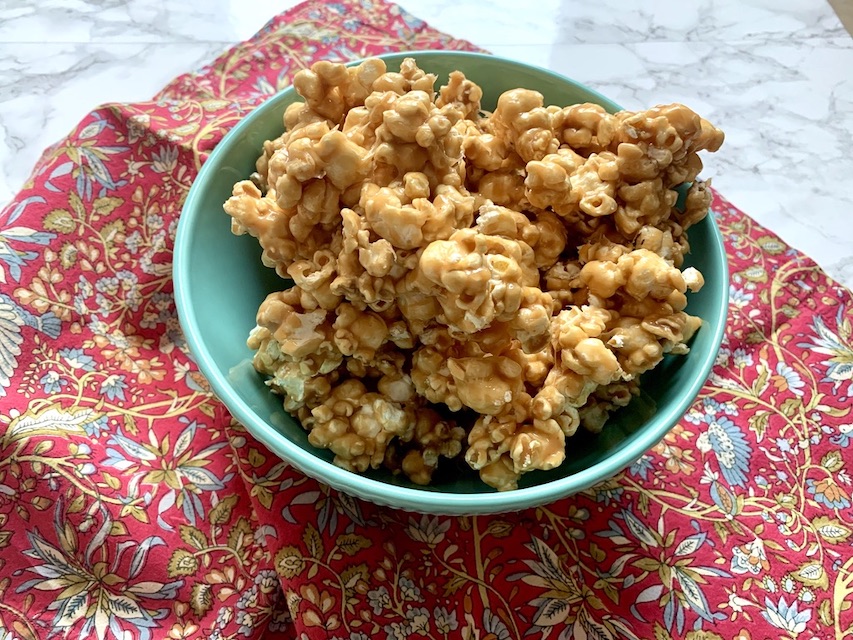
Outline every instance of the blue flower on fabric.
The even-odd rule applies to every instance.
[[[629,474],[633,476],[642,478],[644,481],[648,479],[648,472],[653,469],[653,464],[650,458],[644,455],[630,466],[629,470]]]
[[[374,615],[379,615],[383,610],[391,607],[392,605],[390,595],[385,586],[381,586],[376,589],[369,591],[367,595],[369,604],[372,608]]]
[[[752,450],[741,428],[728,418],[708,415],[704,421],[707,426],[705,431],[697,438],[697,446],[701,452],[706,453],[713,451],[718,461],[723,478],[732,486],[745,486],[749,469],[749,461]]]
[[[823,381],[833,383],[836,389],[844,383],[849,383],[848,393],[853,392],[853,346],[840,336],[828,328],[823,318],[815,315],[813,322],[813,326],[816,336],[811,338],[812,342],[801,343],[796,346],[808,349],[815,353],[827,356],[821,364],[827,366],[827,373]],[[843,308],[839,308],[837,320],[840,326],[843,320]]]
[[[433,611],[433,617],[436,628],[438,632],[446,635],[452,631],[454,631],[459,627],[455,610],[448,611],[448,609],[443,607],[436,607]]]
[[[754,297],[753,294],[747,292],[740,288],[735,287],[734,285],[730,285],[729,295],[730,299],[730,303],[739,308],[743,308],[749,305],[752,301]]]
[[[765,602],[766,610],[761,612],[762,617],[768,622],[775,627],[789,632],[793,634],[798,634],[803,632],[811,618],[811,611],[807,609],[802,611],[798,611],[798,605],[795,599],[789,607],[783,595],[779,600],[778,605],[765,596]]]
[[[838,446],[847,447],[853,439],[853,423],[839,425],[839,433],[830,437],[830,442]]]
[[[99,437],[108,430],[107,419],[107,415],[102,415],[97,418],[83,425],[84,431],[91,437],[95,438]]]
[[[747,574],[758,575],[763,570],[769,569],[769,563],[767,559],[763,543],[759,538],[752,541],[735,547],[732,551],[732,556],[730,567],[733,574]]]
[[[803,388],[805,387],[805,383],[797,372],[790,366],[782,362],[778,362],[776,368],[776,373],[784,381],[783,389],[785,385],[793,394],[802,397],[804,394]]]
[[[777,447],[781,453],[788,453],[792,452],[792,448],[789,440],[785,438],[775,438],[775,443]]]
[[[126,400],[124,390],[128,388],[127,384],[125,382],[125,376],[114,374],[109,376],[102,382],[99,390],[100,394],[107,397],[110,401],[121,400]]]
[[[733,355],[734,365],[739,368],[746,368],[750,367],[754,364],[754,360],[752,354],[741,348],[739,348],[734,351]]]
[[[85,371],[93,371],[95,368],[95,362],[93,357],[87,354],[81,348],[65,348],[58,351],[58,355],[63,358],[70,367],[74,369],[81,369]]]
[[[13,374],[18,365],[17,357],[21,354],[21,345],[24,341],[23,327],[30,327],[54,339],[58,337],[61,327],[60,320],[51,311],[41,316],[34,315],[22,307],[13,299],[0,292],[0,399],[6,395],[6,388],[10,386]],[[0,255],[3,251],[3,245],[0,241]]]
[[[68,384],[68,381],[63,378],[55,371],[49,371],[41,377],[39,381],[45,393],[53,394],[61,392],[62,388]]]
[[[624,492],[624,488],[609,482],[605,482],[594,487],[595,493],[595,501],[609,506],[612,502],[618,502]]]
[[[817,481],[810,478],[806,480],[806,489],[813,495],[816,502],[832,509],[840,509],[850,507],[851,504],[848,493],[830,477]]]

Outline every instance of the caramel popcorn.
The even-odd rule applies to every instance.
[[[293,85],[303,100],[285,109],[283,135],[265,142],[251,179],[238,182],[225,206],[235,234],[251,233],[262,245],[262,262],[294,285],[265,299],[247,343],[255,352],[253,364],[306,430],[310,444],[333,451],[335,464],[359,473],[384,466],[420,484],[428,484],[441,459],[460,456],[490,485],[500,490],[515,489],[525,472],[557,468],[567,457],[566,442],[579,428],[600,432],[611,412],[627,405],[639,392],[641,377],[668,354],[681,355],[702,321],[686,312],[688,292],[699,290],[705,281],[696,268],[681,269],[688,247],[687,230],[707,214],[712,193],[697,177],[703,166],[697,152],[718,150],[724,134],[682,104],[663,105],[644,111],[611,114],[596,104],[548,106],[540,93],[521,88],[502,93],[492,114],[482,110],[483,90],[457,70],[436,90],[436,79],[407,58],[398,72],[388,72],[383,61],[373,58],[351,68],[324,60],[296,74]]]

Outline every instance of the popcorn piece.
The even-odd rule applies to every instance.
[[[507,141],[494,135],[482,132],[479,127],[467,121],[462,121],[463,127],[463,148],[465,158],[472,167],[481,169],[485,172],[493,172],[510,168],[505,165],[510,157],[510,149]],[[523,165],[520,160],[515,166]],[[482,177],[482,172],[478,177]]]
[[[632,376],[645,372],[655,366],[667,352],[686,352],[685,343],[699,325],[699,320],[683,312],[687,302],[685,294],[689,283],[692,288],[700,288],[704,281],[692,271],[681,272],[660,256],[643,248],[621,256],[616,262],[594,261],[587,263],[581,270],[581,279],[588,287],[591,295],[601,299],[618,300],[620,317],[609,332],[608,345],[613,348],[624,371]]]
[[[530,161],[526,167],[527,175],[524,182],[525,186],[525,196],[532,205],[541,209],[549,208],[559,215],[567,215],[578,209],[580,189],[573,191],[571,177],[585,162],[584,158],[571,149],[560,148],[555,153],[546,155],[539,161]]]
[[[587,430],[596,433],[602,430],[611,412],[626,406],[640,393],[637,378],[629,381],[612,383],[608,385],[600,387],[592,394],[584,405],[579,411],[581,426]]]
[[[425,332],[421,337],[422,346],[413,351],[411,377],[418,394],[430,402],[437,404],[444,404],[452,411],[458,411],[462,409],[464,404],[459,395],[455,379],[451,373],[448,362],[449,356],[453,353],[458,353],[459,346],[445,328],[438,328]]]
[[[287,277],[287,267],[299,253],[298,245],[289,230],[289,214],[281,209],[274,200],[262,196],[258,187],[249,181],[241,181],[234,185],[232,197],[225,203],[224,210],[232,217],[231,230],[235,235],[249,234],[257,238],[263,250],[261,258],[264,265],[268,267],[274,267],[282,277]]]
[[[384,460],[386,449],[394,437],[410,438],[413,427],[413,417],[397,403],[390,402],[380,394],[368,391],[364,384],[350,378],[336,386],[325,401],[311,411],[314,422],[307,439],[313,446],[330,449],[335,455],[334,463],[348,470],[363,472],[370,468],[378,468]]]
[[[435,101],[436,106],[440,108],[446,105],[451,105],[462,112],[463,117],[467,119],[475,119],[479,113],[482,96],[482,89],[476,84],[465,78],[464,74],[458,71],[450,72],[448,84],[441,87],[438,97]]]
[[[437,412],[427,407],[417,409],[413,437],[408,446],[410,447],[403,458],[401,465],[403,471],[414,483],[424,485],[429,484],[433,473],[438,465],[440,458],[453,458],[459,455],[462,449],[462,442],[465,437],[465,430],[451,422],[443,419]]]
[[[385,322],[378,314],[368,311],[362,312],[349,304],[343,304],[337,308],[337,317],[333,324],[335,345],[343,355],[352,357],[368,362],[372,361],[377,351],[388,340],[389,332]]]
[[[527,202],[525,198],[524,181],[524,176],[519,170],[510,168],[484,174],[476,183],[476,188],[482,197],[497,204],[520,210],[527,207]]]
[[[561,144],[566,144],[571,149],[576,150],[583,155],[588,156],[594,153],[600,153],[608,149],[615,134],[615,118],[599,105],[587,103],[570,106],[560,110],[552,116],[554,130],[557,134]]]
[[[705,149],[715,152],[723,142],[723,133],[682,104],[660,106],[638,113],[623,112],[617,115],[616,133],[610,148],[619,152],[621,172],[627,177],[642,180],[652,179],[661,172],[668,171],[667,187],[694,179],[701,167],[701,162],[697,162],[696,152]]]
[[[337,262],[333,252],[329,250],[320,250],[315,253],[311,260],[299,260],[292,263],[287,270],[288,275],[292,278],[300,294],[300,304],[307,309],[313,309],[317,307],[327,310],[334,310],[341,301],[341,297],[331,291],[331,284],[335,276]]]
[[[562,311],[552,320],[551,335],[551,346],[554,352],[554,366],[546,378],[540,390],[533,399],[532,416],[542,424],[547,423],[550,431],[556,425],[560,427],[565,435],[572,435],[579,424],[578,408],[586,402],[588,397],[597,387],[622,379],[626,375],[615,355],[602,340],[608,324],[614,318],[609,311],[588,306],[581,308],[575,307]]]
[[[505,207],[486,204],[480,208],[476,223],[477,230],[484,234],[501,236],[508,239],[522,241],[533,249],[536,265],[540,269],[545,269],[554,265],[566,246],[567,234],[566,228],[554,214],[548,211],[537,212],[532,220],[526,215]]]
[[[498,99],[497,107],[488,122],[495,136],[506,138],[525,163],[542,158],[557,151],[559,143],[552,130],[551,113],[543,107],[543,96],[538,92],[525,89],[515,89],[503,93]]]
[[[435,75],[426,73],[418,67],[414,59],[408,58],[401,63],[400,73],[390,72],[384,73],[373,82],[373,91],[393,91],[400,95],[412,91],[422,91],[432,95],[434,91]]]
[[[462,113],[452,105],[446,105],[440,109],[433,104],[430,92],[413,90],[384,105],[383,122],[376,130],[377,144],[374,151],[375,172],[373,177],[378,177],[386,184],[410,171],[422,171],[430,177],[432,186],[442,183],[461,186],[461,176],[449,170],[460,163],[462,151],[462,137],[454,125],[462,118]]]
[[[523,391],[522,368],[518,363],[507,357],[490,355],[480,357],[450,358],[447,362],[448,369],[455,382],[457,394],[464,405],[483,415],[496,415],[504,411],[517,397]]]
[[[662,180],[658,179],[644,181],[636,184],[625,184],[618,188],[618,196],[622,203],[617,209],[614,217],[617,229],[627,237],[634,237],[643,226],[657,226],[668,217],[678,197],[676,191],[664,188]]]
[[[687,193],[684,210],[683,212],[675,211],[675,217],[682,229],[685,230],[706,217],[711,203],[712,195],[709,189],[710,182],[697,181],[692,184]]]
[[[390,242],[394,247],[402,249],[415,249],[435,240],[449,238],[455,228],[470,226],[473,215],[474,198],[451,186],[437,185],[433,201],[421,196],[412,198],[409,194],[419,195],[425,191],[426,183],[419,189],[417,182],[425,181],[424,174],[406,173],[402,184],[389,187],[379,187],[369,184],[363,189],[360,204],[364,211],[367,222],[375,233]]]
[[[547,330],[547,323],[540,320],[545,316],[549,316],[552,302],[549,296],[536,289],[539,279],[532,250],[526,243],[480,233],[471,228],[458,230],[446,241],[436,241],[427,246],[421,255],[418,267],[419,285],[422,291],[435,296],[442,310],[437,319],[452,329],[464,333],[474,333],[490,326],[493,321],[513,321],[524,307],[523,318],[510,326],[522,333],[527,343],[535,343]]]
[[[634,241],[634,247],[638,249],[644,249],[654,252],[675,266],[680,267],[683,262],[684,255],[689,248],[686,244],[686,238],[680,225],[669,222],[666,229],[646,225],[640,229]],[[675,241],[673,231],[677,234],[680,242]]]
[[[337,124],[341,123],[346,112],[353,107],[363,104],[375,84],[385,72],[386,68],[382,60],[374,58],[367,60],[358,66],[349,68],[344,65],[327,61],[317,62],[309,69],[299,71],[293,78],[294,89],[306,100],[306,105],[312,112]],[[288,122],[288,128],[292,130],[294,126]]]
[[[532,424],[519,424],[513,416],[494,417],[482,415],[472,428],[468,438],[469,447],[466,453],[466,461],[473,468],[479,470],[482,481],[500,490],[511,490],[517,488],[517,480],[524,473],[534,470],[548,470],[559,466],[565,459],[565,434],[555,421],[545,422],[536,421]]]
[[[617,182],[619,178],[619,172],[615,157],[609,152],[604,152],[592,156],[570,176],[572,198],[576,200],[580,209],[589,216],[598,217],[613,214],[617,209],[617,204],[615,199]]]
[[[304,206],[306,199],[317,196],[313,193],[305,193],[310,184],[317,184],[316,180],[321,178],[325,188],[332,187],[336,205],[341,193],[354,185],[359,185],[368,175],[370,168],[367,158],[367,151],[351,140],[343,133],[336,129],[330,130],[327,122],[309,124],[295,131],[283,148],[275,152],[270,161],[269,177],[275,188],[279,205],[283,208],[289,208],[300,204]]]
[[[247,345],[256,352],[252,362],[257,370],[271,376],[270,386],[286,394],[285,407],[289,412],[322,398],[336,378],[328,376],[336,371],[343,361],[343,356],[334,343],[332,326],[329,312],[323,309],[305,310],[299,303],[300,292],[298,286],[287,291],[270,294],[261,305],[257,315],[257,326],[250,335]]]

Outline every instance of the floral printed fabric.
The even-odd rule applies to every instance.
[[[473,48],[442,35],[390,3],[352,0],[340,3],[308,2],[270,22],[254,39],[226,53],[199,73],[179,77],[150,103],[105,106],[93,112],[37,165],[31,182],[0,216],[0,638],[395,638],[683,638],[688,639],[841,638],[853,635],[853,516],[850,448],[853,437],[853,297],[818,268],[718,196],[712,206],[726,239],[732,275],[730,325],[714,373],[694,406],[667,438],[620,476],[550,507],[494,517],[428,517],[378,507],[338,494],[287,467],[235,423],[209,392],[187,352],[175,313],[170,276],[171,251],[180,206],[202,161],[229,128],[300,69],[318,58],[350,59],[397,49]]]

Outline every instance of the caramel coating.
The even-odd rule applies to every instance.
[[[550,107],[539,92],[518,88],[500,95],[493,113],[483,111],[483,89],[456,70],[441,87],[410,58],[391,73],[380,59],[369,59],[354,67],[323,61],[296,74],[293,85],[303,101],[291,104],[283,113],[284,133],[263,145],[250,180],[239,181],[224,206],[235,234],[249,233],[260,241],[262,262],[294,285],[265,299],[248,340],[255,367],[307,431],[309,443],[333,451],[335,464],[357,472],[384,466],[420,485],[429,483],[441,459],[461,455],[490,487],[513,490],[525,472],[556,468],[567,458],[566,441],[581,427],[596,432],[605,427],[608,416],[639,393],[640,375],[654,368],[666,354],[683,354],[702,321],[686,313],[687,295],[705,283],[697,269],[680,269],[690,248],[686,230],[707,215],[712,195],[708,183],[699,180],[701,150],[716,151],[724,139],[721,131],[682,104],[660,105],[644,111],[611,113],[592,103]]]

